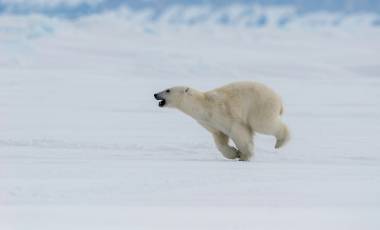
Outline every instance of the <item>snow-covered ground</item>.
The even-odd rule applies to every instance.
[[[164,22],[146,22],[140,17],[131,18],[129,13],[117,12],[68,21],[37,16],[0,16],[0,33],[0,229],[289,229],[380,229],[380,28],[368,26],[348,26],[311,28],[301,23],[285,28],[251,28],[217,25],[207,23],[194,26],[171,25]],[[260,135],[256,136],[255,159],[250,162],[226,161],[216,149],[209,134],[192,120],[178,111],[159,108],[152,94],[173,85],[186,85],[205,90],[238,80],[260,81],[272,87],[282,96],[286,106],[284,119],[292,130],[292,141],[283,149],[275,151],[273,138]]]

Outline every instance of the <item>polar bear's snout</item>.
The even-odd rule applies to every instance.
[[[154,97],[156,100],[161,100],[161,98],[158,93],[156,93],[155,92]]]
[[[190,91],[188,87],[180,86],[175,86],[177,87],[172,87],[154,94],[154,98],[159,101],[159,107],[176,108],[178,108],[182,102],[184,98],[191,95]]]
[[[155,93],[154,95],[155,99],[159,101],[159,107],[163,107],[166,103],[166,100],[163,95],[164,93],[165,92],[161,92],[159,93]]]

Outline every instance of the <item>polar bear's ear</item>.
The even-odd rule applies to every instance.
[[[186,88],[184,92],[187,93],[189,90],[189,88]]]

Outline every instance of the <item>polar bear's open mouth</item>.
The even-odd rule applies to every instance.
[[[166,100],[160,95],[163,93],[156,93],[155,95],[154,93],[154,98],[159,101],[159,107],[163,107],[166,103]]]
[[[166,100],[164,99],[160,99],[159,101],[159,105],[158,103],[159,107],[163,107],[166,103]]]

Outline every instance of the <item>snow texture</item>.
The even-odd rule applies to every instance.
[[[38,15],[21,16],[3,15],[0,19],[0,230],[39,229],[380,229],[380,73],[380,29],[368,26],[357,26],[359,19],[366,21],[366,15],[354,17],[344,25],[337,27],[324,26],[310,28],[308,22],[281,29],[268,26],[258,29],[235,26],[225,26],[210,22],[192,26],[177,26],[165,21],[147,22],[142,15],[121,10],[72,20],[53,19]],[[250,80],[265,83],[282,95],[285,105],[284,117],[292,132],[292,140],[283,150],[274,150],[274,137],[256,135],[255,160],[248,162],[225,160],[214,146],[210,134],[188,117],[177,111],[159,108],[152,94],[173,85],[187,85],[204,91],[237,80]]]

